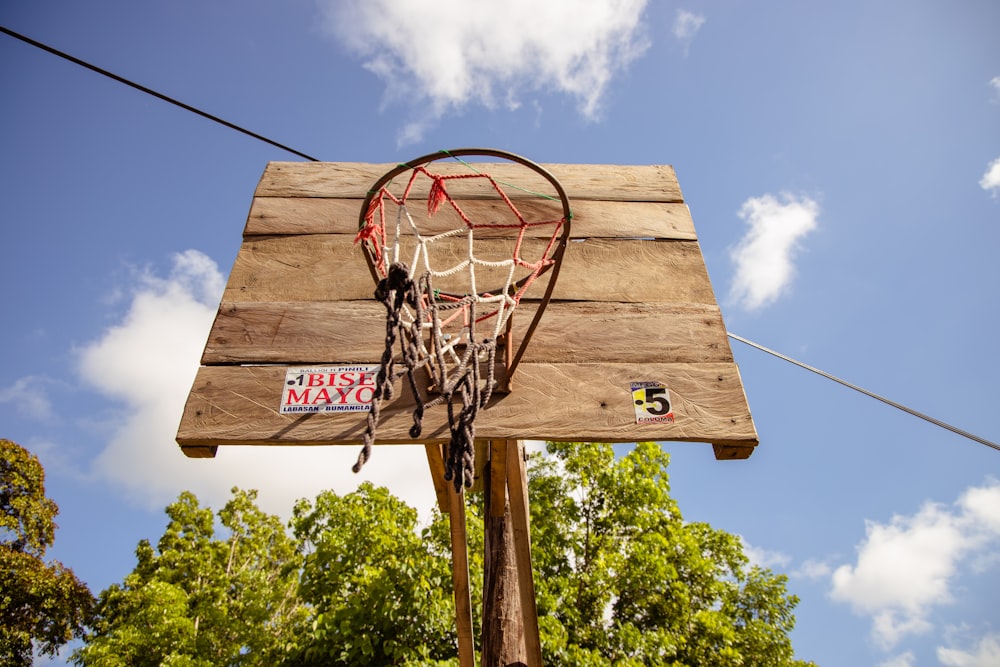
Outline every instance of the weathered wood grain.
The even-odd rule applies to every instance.
[[[449,520],[451,539],[453,590],[456,608],[456,626],[460,667],[475,667],[475,659],[471,595],[468,560],[468,542],[467,538],[464,494],[455,491],[452,485],[447,490],[449,501]]]
[[[593,200],[683,202],[683,197],[672,166],[666,165],[632,166],[610,165],[542,164],[558,180],[571,200],[589,199]],[[259,197],[323,197],[364,199],[375,182],[397,165],[393,164],[306,162],[271,162],[267,166],[255,193]],[[524,167],[513,163],[477,163],[472,166],[488,173],[499,181],[518,184],[530,191],[551,194],[555,191],[545,179]],[[468,173],[469,168],[456,163],[436,162],[432,168],[435,173]],[[473,182],[449,181],[448,188],[453,195],[465,196],[464,189]],[[538,196],[505,186],[508,197],[519,198]],[[415,196],[425,197],[427,179],[422,179],[413,191]],[[405,176],[396,181],[405,186]]]
[[[450,514],[449,487],[444,477],[445,473],[445,466],[443,458],[442,446],[439,442],[435,444],[426,444],[425,449],[428,461],[429,468],[438,504],[439,511],[443,514]]]
[[[268,235],[321,234],[356,234],[359,227],[359,217],[363,199],[292,197],[269,197],[255,196],[252,202],[243,233],[244,237]]]
[[[550,302],[526,349],[525,362],[586,363],[606,361],[630,363],[732,362],[732,354],[718,306],[702,304],[639,304],[633,303]],[[209,336],[201,363],[206,365],[244,363],[313,364],[379,362],[384,346],[386,313],[383,305],[369,301],[297,302],[223,302]],[[515,346],[519,346],[538,304],[525,302],[513,313]]]
[[[489,486],[489,505],[491,509],[489,514],[494,517],[504,517],[507,500],[507,440],[477,440],[475,444],[476,450],[475,454],[477,466],[484,453],[488,458],[487,465],[489,469],[488,478],[483,473],[476,481],[484,478],[488,481],[481,486]],[[516,442],[511,445],[516,447]]]
[[[682,203],[642,202],[622,202],[575,200],[571,203],[573,215],[570,234],[574,238],[648,238],[682,240],[697,240],[689,208]],[[294,197],[256,197],[253,201],[243,236],[293,234],[357,234],[362,200]],[[510,213],[503,203],[492,200],[472,200],[459,203],[472,220],[487,222],[509,219]],[[516,203],[524,218],[531,220],[560,219],[562,212],[561,206],[548,200],[527,200]],[[451,218],[440,215],[427,217],[425,207],[415,206],[408,209],[419,229],[428,234],[440,233],[449,228]],[[527,233],[533,237],[551,234],[546,228],[534,228]],[[484,237],[500,233],[484,229],[476,233]]]
[[[484,475],[485,482],[483,519],[484,529],[483,624],[481,648],[481,667],[506,667],[510,665],[541,667],[541,663],[529,660],[526,651],[526,644],[530,644],[528,627],[531,622],[522,608],[520,590],[528,584],[520,578],[517,566],[518,553],[515,546],[512,508],[507,502],[506,479],[493,476],[493,457]],[[491,448],[494,458],[498,453],[494,444]],[[534,629],[538,630],[536,617]]]
[[[496,396],[477,421],[478,438],[631,441],[648,439],[712,442],[717,459],[748,457],[758,441],[691,218],[671,166],[545,165],[565,187],[573,209],[572,236],[553,296],[514,379],[513,392]],[[177,436],[188,456],[213,456],[219,444],[358,444],[361,438],[364,414],[293,416],[277,414],[284,366],[379,362],[385,335],[385,312],[373,299],[374,284],[360,247],[354,245],[361,205],[370,187],[394,164],[274,163],[266,166],[244,228],[244,241],[230,276]],[[629,387],[632,380],[660,380],[668,385],[678,418],[674,425],[636,425]],[[490,222],[510,214],[483,178],[447,180],[446,188],[475,220]],[[407,442],[412,400],[406,392],[384,409],[379,442]],[[503,186],[529,221],[562,217],[561,203]],[[546,179],[516,164],[491,163],[482,167],[501,180],[522,183],[529,190],[554,194]],[[476,255],[488,260],[509,259],[513,253],[507,230],[487,229],[476,231]],[[545,275],[534,284],[514,317],[516,347],[549,280]],[[435,268],[450,266],[468,254],[465,240],[434,243]],[[431,409],[420,442],[445,442],[448,438],[444,409]],[[453,226],[453,211],[428,219],[424,206],[410,207],[421,229],[435,234]],[[505,282],[488,268],[477,269],[478,289],[495,289]],[[524,255],[530,262],[550,229],[529,232]],[[464,294],[469,290],[462,278],[435,281],[437,289]],[[434,163],[435,173],[465,173],[465,165]],[[425,197],[429,179],[419,177],[413,197]],[[405,183],[406,175],[391,185],[394,193]]]
[[[737,448],[751,448],[758,442],[736,367],[733,363],[683,364],[521,364],[512,394],[495,395],[476,420],[477,439],[534,439],[576,441],[582,438],[612,442],[670,440],[705,442]],[[217,366],[200,368],[185,408],[177,439],[182,446],[229,445],[357,445],[364,430],[365,413],[286,415],[278,413],[286,368],[280,366]],[[636,424],[630,386],[632,381],[660,381],[668,386],[677,422],[671,424]],[[404,386],[396,399],[383,405],[376,441],[380,443],[408,443],[413,399]],[[446,442],[450,437],[444,408],[439,406],[427,410],[420,442]]]
[[[554,299],[635,302],[669,302],[715,304],[715,299],[698,243],[690,241],[665,241],[588,239],[569,243],[554,294]],[[342,235],[317,235],[262,237],[245,241],[238,255],[225,290],[224,300],[232,302],[357,300],[371,298],[374,286],[361,249]],[[467,248],[462,240],[452,239],[434,244],[434,264],[443,268],[460,261]],[[492,260],[512,257],[511,249],[506,242],[491,239],[476,243],[476,255]],[[468,289],[462,276],[435,281],[436,288],[464,293]],[[480,290],[485,285],[498,287],[503,283],[486,269],[478,270]],[[540,298],[547,283],[547,276],[541,276],[527,293],[527,298]],[[538,257],[541,240],[526,240],[524,257]]]
[[[509,442],[507,448],[507,467],[509,471],[507,478],[510,501],[510,515],[513,526],[520,606],[524,622],[524,645],[529,667],[542,667],[542,661],[537,608],[530,547],[530,512],[525,459],[523,442]]]

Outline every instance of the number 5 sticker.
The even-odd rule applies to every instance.
[[[631,391],[635,407],[636,423],[666,422],[671,423],[675,421],[669,392],[665,384],[658,382],[631,382]]]

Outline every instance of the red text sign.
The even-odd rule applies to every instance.
[[[369,410],[374,395],[376,379],[380,365],[343,365],[345,366],[287,368],[280,409],[281,414],[311,413],[324,412],[356,412]]]

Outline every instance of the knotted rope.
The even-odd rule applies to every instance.
[[[468,308],[470,321],[475,321],[475,300],[471,298],[450,302],[438,301],[430,273],[426,273],[415,282],[410,278],[407,266],[399,262],[391,264],[387,277],[379,281],[374,296],[387,310],[385,343],[375,389],[362,440],[363,446],[353,470],[357,474],[369,459],[380,415],[381,401],[393,399],[395,381],[403,375],[407,376],[415,402],[410,437],[420,437],[425,409],[443,403],[447,406],[450,435],[444,478],[454,483],[456,491],[472,486],[474,479],[474,460],[475,420],[479,410],[490,400],[495,379],[496,340],[469,341],[458,365],[449,373],[444,351],[440,345],[434,345],[434,356],[421,358],[421,324],[429,315],[433,342],[444,339],[440,311]],[[440,394],[430,401],[424,401],[416,382],[415,371],[426,365]],[[404,370],[396,371],[393,350],[399,339]],[[485,382],[481,382],[479,364],[483,356],[488,369]],[[409,324],[402,317],[404,304],[415,311]],[[455,414],[455,396],[461,401],[461,409]],[[424,310],[425,300],[431,305]]]
[[[444,477],[459,491],[474,484],[475,419],[492,397],[499,340],[512,347],[511,314],[536,279],[551,269],[550,281],[519,346],[506,357],[508,379],[513,375],[551,294],[568,238],[571,215],[565,192],[553,176],[534,163],[511,154],[486,148],[441,152],[395,167],[376,182],[363,203],[355,242],[363,246],[368,265],[377,283],[375,298],[385,305],[387,313],[385,345],[355,472],[369,460],[383,400],[392,399],[394,382],[406,373],[414,398],[413,424],[409,431],[411,438],[419,438],[426,409],[445,403],[450,430]],[[459,158],[468,155],[497,157],[533,171],[553,186],[556,197],[496,179]],[[536,197],[562,203],[562,217],[525,217],[502,186],[518,189],[518,199]],[[468,168],[465,172],[434,173],[425,166],[447,156]],[[430,387],[422,396],[414,373],[422,367],[430,377]],[[494,208],[466,208],[465,199],[476,202],[484,198],[497,200]],[[408,206],[420,202],[426,207],[426,225],[421,215],[412,215]],[[448,186],[461,183],[461,204],[448,191]],[[397,176],[409,174],[394,192],[390,187]],[[497,260],[496,252],[504,242],[509,254]],[[432,283],[435,279],[444,287],[440,293]],[[393,354],[399,340],[399,354]]]
[[[404,339],[401,343],[403,361],[406,369],[400,373],[407,375],[417,403],[414,413],[414,426],[410,428],[411,437],[418,437],[423,413],[423,407],[414,377],[419,353],[419,324],[421,313],[421,298],[405,264],[395,262],[390,268],[388,275],[377,284],[374,296],[387,309],[385,344],[376,381],[376,385],[366,423],[366,429],[362,437],[363,446],[357,461],[352,469],[356,474],[369,459],[379,418],[382,399],[392,399],[394,382],[399,377],[395,372],[395,363],[393,351],[399,332],[404,332]],[[417,330],[409,332],[409,341],[405,340],[407,325],[401,322],[404,303],[413,308],[418,316],[409,326]]]

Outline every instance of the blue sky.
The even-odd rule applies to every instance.
[[[322,159],[332,161],[395,162],[439,149],[475,145],[506,149],[542,162],[674,165],[695,221],[705,259],[729,330],[996,442],[1000,263],[1000,6],[994,0],[795,2],[504,2],[504,11],[467,2],[217,0],[160,2],[12,0],[0,5],[0,24]],[[327,487],[349,492],[362,478],[384,483],[410,502],[426,508],[432,495],[421,451],[376,457],[358,478],[348,471],[355,449],[224,449],[215,460],[185,460],[172,439],[255,189],[267,161],[298,159],[0,34],[0,200],[3,324],[0,328],[0,434],[37,452],[46,468],[49,493],[62,509],[52,551],[98,592],[132,570],[136,542],[162,534],[164,506],[185,488],[219,508],[233,485],[260,489],[264,508],[287,516],[293,500]],[[1000,663],[1000,452],[947,432],[739,343],[732,342],[762,445],[748,461],[716,462],[706,444],[670,444],[672,489],[686,517],[741,535],[756,560],[790,575],[790,589],[801,597],[793,640],[799,656],[829,667],[995,666]]]

